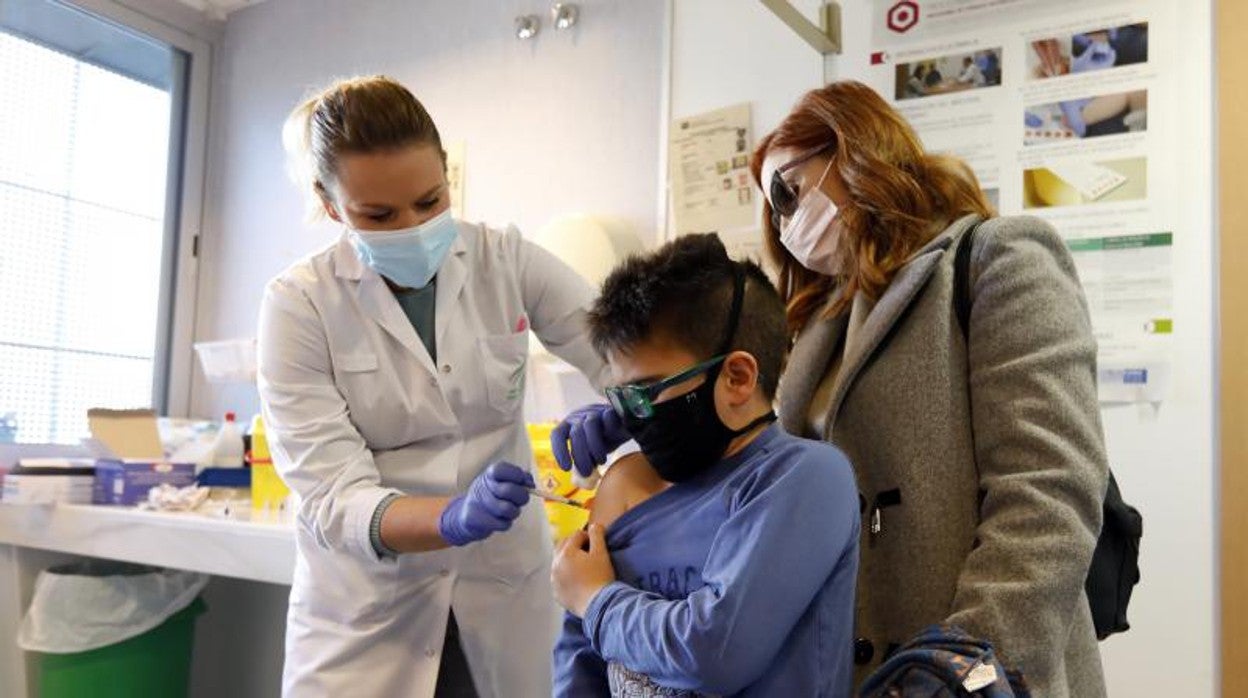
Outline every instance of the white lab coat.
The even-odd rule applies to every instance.
[[[584,317],[594,293],[583,279],[547,251],[524,240],[514,228],[502,231],[460,222],[458,236],[437,276],[435,311],[437,367],[383,279],[359,261],[345,235],[331,246],[293,265],[267,285],[259,318],[259,388],[273,457],[286,482],[302,497],[297,516],[297,559],[288,617],[283,692],[285,696],[433,696],[449,608],[454,608],[463,647],[481,698],[550,696],[550,656],[558,619],[549,580],[551,542],[543,507],[532,501],[509,531],[460,548],[379,559],[369,541],[369,524],[377,504],[391,492],[433,496],[460,494],[489,463],[503,459],[531,469],[533,460],[522,417],[528,326],[555,353],[582,370],[600,387],[607,368],[589,344]]]

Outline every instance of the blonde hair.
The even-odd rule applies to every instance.
[[[308,213],[310,219],[322,218],[324,213],[320,198],[329,195],[335,180],[338,161],[343,154],[388,151],[412,145],[430,144],[437,148],[445,164],[446,158],[438,130],[431,116],[410,91],[394,79],[381,75],[338,80],[306,99],[291,112],[283,126],[282,139],[287,155],[287,171],[296,184],[309,194]]]
[[[872,89],[856,81],[839,81],[807,93],[777,128],[760,142],[750,164],[756,182],[766,191],[771,182],[760,182],[762,163],[769,149],[782,147],[805,151],[827,145],[833,166],[848,190],[849,200],[839,211],[835,225],[839,227],[841,258],[848,261],[837,276],[827,276],[804,268],[782,243],[771,221],[771,208],[765,201],[763,221],[767,254],[779,270],[779,289],[786,304],[790,331],[798,333],[830,298],[834,299],[824,316],[833,316],[845,310],[858,290],[876,301],[913,254],[934,237],[942,227],[971,212],[986,218],[995,215],[970,167],[957,158],[926,152],[907,121]]]

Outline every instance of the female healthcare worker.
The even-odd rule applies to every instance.
[[[259,318],[259,388],[276,464],[300,500],[297,516],[297,561],[289,608],[283,690],[285,696],[534,696],[550,694],[550,653],[557,627],[549,578],[551,542],[541,506],[527,506],[532,457],[521,415],[530,327],[547,347],[600,383],[604,366],[587,341],[583,319],[593,291],[574,271],[512,229],[498,230],[451,219],[445,157],[436,125],[414,95],[390,78],[370,77],[337,82],[293,111],[285,132],[288,150],[305,165],[320,207],[345,230],[333,244],[296,263],[267,284]]]

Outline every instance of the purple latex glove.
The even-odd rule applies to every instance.
[[[597,467],[605,462],[608,455],[631,438],[624,426],[622,418],[608,404],[590,404],[575,410],[561,421],[551,433],[551,446],[558,465],[565,471],[569,471],[574,467],[581,476],[588,477]]]
[[[1102,41],[1091,41],[1085,50],[1072,61],[1071,68],[1071,73],[1081,73],[1113,67],[1116,61],[1116,51],[1110,44]]]
[[[475,478],[465,494],[451,500],[439,518],[439,534],[451,545],[460,546],[486,538],[494,533],[508,529],[530,497],[527,488],[536,487],[532,475],[528,472],[508,462],[496,462]]]

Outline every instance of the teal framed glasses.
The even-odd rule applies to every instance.
[[[628,384],[606,388],[606,394],[615,411],[623,418],[632,417],[642,419],[647,419],[653,416],[655,402],[660,394],[669,388],[684,382],[717,367],[728,357],[724,354],[705,361],[674,375],[646,385]]]

